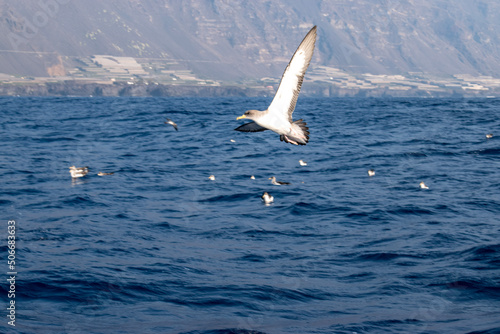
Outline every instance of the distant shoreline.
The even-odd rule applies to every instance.
[[[162,84],[153,85],[142,83],[135,83],[132,85],[125,82],[105,83],[82,81],[70,81],[27,83],[0,83],[0,96],[107,96],[111,97],[130,96],[201,96],[205,97],[212,96],[218,97],[231,96],[259,96],[266,95],[266,90],[255,88],[239,86],[214,86],[190,85],[184,84],[180,85]]]
[[[133,97],[243,97],[272,96],[275,92],[268,87],[261,86],[229,85],[169,84],[132,83],[122,82],[107,83],[79,80],[64,80],[66,81],[42,82],[6,82],[0,83],[0,96],[101,96],[118,97],[122,96]],[[304,83],[302,95],[307,96],[338,97],[461,97],[495,97],[500,96],[500,90],[476,91],[465,91],[458,89],[450,89],[437,92],[420,89],[397,90],[384,87],[369,89],[339,87],[324,82],[316,81]]]

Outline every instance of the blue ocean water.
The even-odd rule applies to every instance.
[[[265,109],[271,98],[8,98],[0,98],[2,142],[0,149],[1,207],[3,236],[0,272],[7,272],[7,220],[16,220],[16,328],[8,326],[5,308],[0,330],[7,333],[188,333],[193,334],[274,333],[500,333],[500,99],[358,99],[300,98],[293,118],[305,118],[312,134],[308,146],[299,147],[281,142],[275,132],[243,133],[232,131],[242,123],[234,119],[248,109]],[[68,166],[90,166],[89,176],[72,181]],[[259,198],[265,190],[276,198],[268,207]],[[274,187],[267,178],[273,176],[292,185]],[[6,279],[0,290],[4,307],[8,304]],[[168,117],[179,124],[179,132],[163,122]],[[108,176],[98,177],[97,172],[115,172]],[[375,169],[376,175],[369,178],[367,169]],[[430,189],[418,188],[422,180]],[[298,165],[302,158],[308,165]]]

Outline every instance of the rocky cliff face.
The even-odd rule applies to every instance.
[[[177,63],[202,77],[218,80],[238,80],[268,76],[279,77],[293,52],[307,31],[315,24],[319,27],[317,50],[312,64],[334,67],[356,73],[389,74],[415,72],[446,74],[464,73],[500,76],[500,3],[495,0],[309,0],[236,1],[222,0],[190,0],[184,1],[162,0],[18,0],[14,1],[0,0],[0,73],[35,76],[62,75],[73,65],[67,60],[92,55],[109,55],[161,59]]]

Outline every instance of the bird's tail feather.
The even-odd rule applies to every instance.
[[[293,122],[292,125],[292,133],[287,135],[280,135],[280,140],[289,143],[296,145],[305,145],[308,143],[309,139],[309,133],[307,125],[302,119]]]

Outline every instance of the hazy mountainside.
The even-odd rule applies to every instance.
[[[281,75],[284,66],[307,31],[314,25],[318,25],[318,42],[312,66],[325,65],[356,73],[391,74],[413,72],[444,74],[467,73],[477,75],[500,76],[500,3],[495,0],[328,0],[277,0],[267,1],[191,0],[183,1],[161,0],[18,0],[14,1],[0,0],[0,73],[39,76],[52,76],[65,75],[78,57],[97,55],[127,56],[172,61],[202,77],[218,80],[234,80]]]

